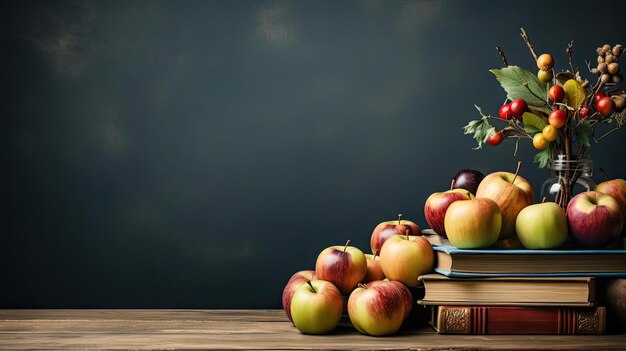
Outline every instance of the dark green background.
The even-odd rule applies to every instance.
[[[510,62],[535,70],[531,56],[517,33],[524,25],[539,52],[553,52],[559,70],[565,67],[564,48],[574,38],[576,66],[585,67],[584,60],[595,60],[594,48],[605,42],[623,42],[626,3],[618,1],[593,2],[335,1],[17,1],[1,5],[1,179],[0,307],[279,307],[283,285],[294,271],[313,267],[319,251],[350,238],[355,245],[369,252],[369,235],[376,224],[401,212],[424,227],[422,207],[429,193],[445,190],[457,170],[470,167],[483,171],[514,170],[518,158],[526,162],[521,173],[535,185],[536,193],[547,174],[532,164],[533,149],[524,141],[516,158],[513,142],[473,152],[474,141],[461,130],[476,114],[474,102],[494,114],[506,96],[488,69],[502,66],[494,46],[503,45]],[[624,133],[615,133],[590,149],[596,163],[615,177],[626,177]]]

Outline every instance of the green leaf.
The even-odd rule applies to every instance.
[[[591,138],[593,133],[591,126],[591,125],[588,120],[584,120],[584,121],[577,126],[576,125],[575,131],[579,144],[589,147],[591,146],[590,141]]]
[[[488,116],[484,115],[480,120],[473,120],[468,123],[464,128],[464,134],[468,135],[472,135],[476,141],[478,145],[475,149],[481,149],[483,145],[492,134],[495,133],[495,127],[491,126],[488,120]],[[477,106],[476,106],[479,111],[482,115],[481,109]]]
[[[531,135],[542,131],[547,124],[546,120],[534,114],[529,112],[525,112],[522,117],[523,119],[524,127],[525,131]]]
[[[494,74],[501,85],[506,92],[509,100],[524,99],[528,105],[545,112],[549,111],[544,97],[547,97],[547,85],[539,81],[536,75],[517,66],[509,66],[501,69],[493,69],[489,71]]]
[[[541,168],[545,168],[548,164],[552,158],[553,153],[553,149],[552,147],[548,147],[535,155],[534,157],[534,161],[533,162],[538,164],[540,169]]]

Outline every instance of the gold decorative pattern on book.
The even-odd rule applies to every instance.
[[[470,323],[470,308],[455,308],[449,309],[443,308],[442,311],[444,313],[443,320],[445,324],[445,332],[450,333],[456,333],[465,334],[469,333]]]

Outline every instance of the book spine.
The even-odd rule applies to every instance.
[[[434,306],[431,323],[440,334],[470,334],[474,335],[491,334],[604,334],[606,329],[606,316],[605,307],[601,306],[590,308],[568,308],[558,307],[550,308],[516,307],[476,306]]]

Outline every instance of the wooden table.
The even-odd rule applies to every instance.
[[[428,328],[406,328],[395,336],[379,338],[360,335],[352,328],[340,328],[331,335],[319,336],[303,335],[295,329],[280,310],[0,310],[0,349],[20,350],[41,349],[258,349],[408,349],[416,350],[503,349],[626,349],[626,335],[582,336],[482,336],[438,335]]]

